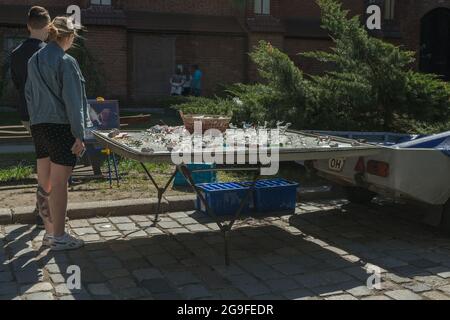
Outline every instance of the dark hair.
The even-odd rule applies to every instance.
[[[191,67],[196,70],[198,70],[199,69],[199,65],[197,64],[193,64]]]
[[[42,29],[50,24],[51,20],[50,16],[48,12],[45,8],[38,6],[34,6],[29,10],[28,14],[28,18],[27,23],[30,27],[32,29],[33,29],[37,30]]]

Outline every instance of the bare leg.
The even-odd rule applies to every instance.
[[[42,188],[43,188],[46,193],[50,193],[51,191],[50,177],[51,163],[49,158],[45,158],[43,159],[38,159],[37,161],[37,165],[38,185]],[[53,224],[48,220],[50,219],[43,219],[44,224],[46,231],[48,234],[53,235]]]
[[[53,226],[53,235],[56,237],[60,237],[64,235],[65,231],[65,220],[67,207],[68,195],[68,180],[72,172],[72,167],[69,167],[51,163],[50,177],[51,193],[49,201],[50,205],[50,213],[52,218]]]

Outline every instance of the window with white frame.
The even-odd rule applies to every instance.
[[[91,0],[91,5],[99,5],[110,6],[112,1],[113,0]]]
[[[395,16],[395,0],[385,0],[384,16],[385,20],[394,20]]]
[[[255,5],[254,10],[255,14],[265,15],[269,15],[270,13],[270,0],[255,0]]]

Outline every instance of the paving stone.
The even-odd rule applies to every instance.
[[[100,236],[97,234],[85,234],[87,235],[83,235],[79,237],[84,241],[88,243],[91,242],[99,241],[100,240]]]
[[[128,234],[126,237],[131,239],[138,238],[144,238],[148,237],[148,235],[145,231],[139,230],[141,231],[130,233],[132,234]]]
[[[447,281],[438,276],[431,275],[429,276],[418,276],[414,277],[414,279],[420,282],[422,282],[428,285],[428,286],[433,287],[443,286],[447,284]]]
[[[309,298],[314,296],[315,294],[310,291],[306,289],[297,289],[293,290],[290,290],[283,293],[283,295],[286,299],[293,300],[300,300]]]
[[[135,270],[132,272],[133,276],[140,282],[145,280],[161,278],[165,277],[163,275],[158,269],[154,268],[146,268],[148,269],[143,269]]]
[[[55,286],[55,293],[59,296],[67,295],[72,293],[72,291],[68,289],[67,285],[66,283],[62,283]]]
[[[182,225],[186,225],[197,224],[198,222],[196,220],[189,217],[184,217],[186,218],[182,218],[175,220]]]
[[[175,258],[168,254],[161,254],[159,255],[154,255],[148,256],[146,257],[149,262],[155,266],[159,267],[161,266],[173,264],[178,262],[177,261]]]
[[[203,285],[195,284],[191,284],[193,285],[188,285],[180,289],[182,296],[189,300],[196,299],[198,299],[212,296],[211,292],[205,287]]]
[[[112,294],[110,289],[108,288],[106,284],[102,283],[97,283],[93,284],[89,284],[87,288],[90,293],[95,296],[105,296],[110,295]]]
[[[141,281],[140,286],[145,288],[153,294],[170,293],[174,293],[175,291],[174,290],[168,282],[168,281],[164,279],[154,278],[156,279],[152,279]]]
[[[135,222],[148,222],[149,220],[149,218],[143,215],[133,215],[129,217],[129,218]]]
[[[279,263],[281,264],[276,264],[272,266],[275,269],[285,275],[290,276],[305,273],[305,268],[298,265],[299,264],[291,263]]]
[[[175,228],[171,229],[166,229],[165,231],[170,234],[172,235],[189,234],[190,234],[190,231],[188,229],[184,228]]]
[[[125,223],[123,224],[117,224],[116,226],[118,230],[123,231],[131,231],[138,230],[138,228],[135,223]]]
[[[384,292],[386,293],[384,294],[394,299],[395,300],[422,300],[423,298],[419,295],[409,290],[396,290],[392,291]]]
[[[12,294],[16,295],[18,291],[18,287],[16,283],[14,282],[5,282],[0,284],[0,296],[7,295],[12,295]]]
[[[201,282],[199,278],[192,273],[188,271],[179,271],[177,272],[169,272],[165,273],[165,277],[172,283],[176,286],[179,287],[192,284],[197,284]],[[206,281],[204,282],[211,286],[212,282],[210,281]],[[202,275],[204,274],[203,272]]]
[[[419,260],[410,261],[409,264],[413,265],[420,268],[429,268],[434,267],[440,264],[426,259],[417,259]]]
[[[132,220],[130,218],[126,217],[111,217],[109,218],[110,222],[111,222],[115,224],[132,223]]]
[[[128,288],[126,289],[122,289],[119,293],[119,295],[118,295],[120,299],[130,300],[134,300],[144,298],[151,298],[151,297],[147,290],[142,288]]]
[[[69,265],[67,264],[56,264],[52,263],[46,265],[45,268],[47,271],[47,272],[55,274],[59,273],[63,273],[65,274],[67,269]]]
[[[169,213],[168,216],[173,219],[181,219],[186,218],[189,216],[186,213],[182,212],[176,212],[174,213]]]
[[[146,232],[151,235],[160,235],[165,233],[159,229],[155,227],[150,227],[146,229],[145,228],[145,232]]]
[[[83,219],[79,219],[81,220],[72,220],[68,223],[71,228],[78,228],[89,227],[90,225],[88,221],[89,220]]]
[[[120,269],[101,270],[102,274],[108,279],[112,279],[117,278],[126,277],[130,275],[130,273],[127,269],[123,268],[118,268]]]
[[[313,288],[321,286],[326,286],[332,284],[340,283],[352,280],[350,276],[342,272],[338,271],[329,271],[327,272],[311,273],[309,274],[296,276],[295,279],[298,282],[303,286],[307,288]]]
[[[28,269],[30,270],[16,272],[14,273],[17,283],[21,284],[25,284],[34,283],[41,281],[42,277],[42,271],[38,270]]]
[[[401,284],[411,282],[411,279],[409,278],[399,276],[395,274],[389,273],[387,273],[382,275],[382,278],[387,279],[396,283]]]
[[[439,290],[445,293],[450,295],[450,285],[446,285],[444,286],[438,287],[438,291]]]
[[[353,296],[349,294],[342,294],[340,295],[333,296],[327,297],[326,296],[325,300],[359,300]]]
[[[35,284],[22,286],[20,289],[21,294],[29,294],[38,292],[42,292],[54,290],[51,284],[47,282],[41,282]]]
[[[120,260],[116,258],[112,257],[100,257],[102,258],[97,258],[93,260],[93,261],[97,267],[101,270],[116,269],[120,269],[122,266],[122,264]]]
[[[381,295],[375,295],[377,296],[372,296],[364,297],[360,300],[393,300],[389,298],[389,297]]]
[[[50,274],[49,276],[52,282],[56,284],[65,283],[66,281],[66,280],[63,275],[59,274]]]
[[[192,224],[184,226],[190,231],[195,232],[209,231],[211,230],[207,227],[203,225],[199,224]]]
[[[110,221],[106,218],[90,218],[92,219],[88,219],[88,222],[93,225],[98,224],[102,224],[107,223]]]
[[[113,288],[118,290],[127,288],[136,287],[136,283],[135,282],[132,278],[128,277],[122,277],[120,278],[115,278],[108,281]]]
[[[115,226],[113,224],[109,223],[103,223],[101,224],[96,224],[93,226],[95,230],[99,232],[108,231],[115,231],[117,230]]]
[[[141,269],[145,269],[153,266],[144,258],[146,257],[141,257],[139,258],[135,258],[124,261],[124,266],[130,271]]]
[[[289,278],[282,278],[280,279],[272,279],[265,281],[265,284],[274,292],[285,292],[297,289],[299,288],[299,286],[296,282]]]
[[[7,282],[11,281],[13,279],[12,274],[11,272],[7,271],[3,272],[0,272],[0,283]]]
[[[56,300],[51,292],[37,292],[39,293],[34,293],[25,295],[24,294],[23,299],[28,300]]]
[[[158,223],[158,226],[163,229],[172,229],[179,228],[183,227],[181,225],[174,221],[166,222],[162,221]]]
[[[346,290],[349,293],[353,296],[357,297],[361,297],[368,296],[374,293],[373,292],[373,291],[367,288],[367,286],[359,286],[354,288]]]
[[[270,293],[270,289],[262,283],[260,282],[256,282],[254,283],[236,283],[235,286],[247,296],[252,297],[265,294],[269,294]]]
[[[420,293],[432,290],[433,289],[425,284],[421,283],[416,283],[414,284],[407,284],[403,286],[408,289],[414,291],[412,292]]]
[[[428,299],[433,300],[450,300],[450,297],[445,295],[438,291],[430,291],[422,293],[422,296]]]
[[[113,238],[122,236],[122,233],[118,232],[120,231],[116,231],[112,230],[114,231],[104,231],[100,232],[100,236],[103,237],[104,237],[108,238],[113,237]]]

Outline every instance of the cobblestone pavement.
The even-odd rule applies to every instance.
[[[411,215],[410,208],[401,205],[377,204],[358,206],[341,201],[321,201],[301,204],[294,215],[249,219],[239,222],[231,234],[231,266],[225,267],[223,257],[223,239],[216,225],[201,214],[189,212],[166,214],[157,226],[152,225],[151,216],[139,216],[104,218],[69,221],[72,231],[88,242],[84,249],[72,252],[51,253],[41,248],[42,233],[27,225],[0,226],[0,299],[327,299],[332,300],[367,299],[450,299],[450,236],[407,218]],[[81,290],[69,290],[66,285],[67,269],[69,265],[78,265],[81,269]],[[380,290],[367,288],[368,269],[378,266],[382,272]]]

